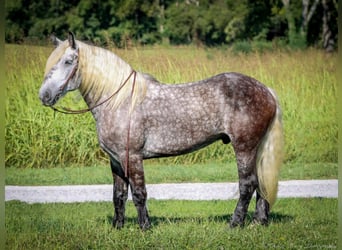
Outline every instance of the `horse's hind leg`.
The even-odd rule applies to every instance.
[[[117,174],[122,174],[118,170],[122,169],[119,163],[114,160],[111,160],[111,167],[113,175],[114,182],[113,189],[113,195],[114,211],[113,226],[119,229],[120,229],[124,226],[125,212],[125,206],[128,196],[128,180],[121,177]]]
[[[230,223],[230,227],[243,226],[244,221],[246,216],[249,204],[253,194],[258,184],[256,172],[256,158],[255,149],[250,152],[236,152],[236,156],[238,168],[239,182],[239,186],[240,196],[235,210]]]
[[[256,205],[256,209],[254,214],[253,219],[256,223],[260,223],[262,225],[266,225],[268,224],[268,220],[270,208],[269,203],[263,198],[261,196],[257,190]]]
[[[146,205],[147,198],[147,194],[144,177],[143,164],[142,159],[139,157],[130,156],[129,175],[129,180],[131,188],[132,194],[132,198],[137,210],[138,214],[138,222],[141,229],[145,230],[150,228],[150,221]]]

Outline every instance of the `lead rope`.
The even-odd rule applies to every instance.
[[[126,157],[125,172],[125,176],[127,179],[128,175],[129,159],[129,150],[130,136],[131,118],[131,113],[132,113],[130,109],[128,110],[129,112],[128,128],[127,135],[126,152]],[[134,88],[135,89],[136,76],[136,72],[135,72],[133,80],[133,83],[131,93],[131,103],[133,99]]]
[[[133,74],[136,75],[136,71],[132,69],[131,73],[130,74],[127,78],[119,87],[113,94],[103,101],[89,108],[78,110],[74,110],[64,107],[57,108],[52,106],[50,106],[50,108],[57,112],[59,112],[65,114],[83,114],[87,112],[91,111],[96,108],[100,106],[108,101],[116,95],[125,85],[131,77]],[[134,88],[135,82],[135,75],[134,77],[133,86],[132,88]],[[67,82],[71,79],[72,76],[69,76]]]
[[[116,95],[125,85],[134,73],[134,75],[133,82],[131,91],[131,95],[130,97],[132,103],[135,86],[136,80],[136,71],[132,69],[132,71],[128,77],[127,78],[113,94],[103,101],[89,108],[80,110],[73,110],[68,108],[62,107],[59,109],[52,106],[49,106],[55,111],[54,114],[55,117],[55,112],[59,112],[65,114],[83,114],[87,112],[91,111],[97,107],[98,107],[108,101]],[[129,152],[130,134],[131,114],[130,108],[129,110],[129,115],[127,135],[126,154],[125,175],[126,179],[128,176],[129,156]],[[73,74],[72,74],[68,77],[67,82],[71,79],[71,78]]]

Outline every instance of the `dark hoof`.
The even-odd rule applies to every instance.
[[[266,218],[258,218],[254,217],[253,219],[253,223],[256,224],[264,226],[268,226],[268,219]]]
[[[124,222],[120,222],[115,220],[113,220],[112,224],[113,228],[120,230],[121,229],[124,227]]]
[[[142,231],[146,231],[151,229],[151,225],[150,222],[147,222],[141,225],[140,226],[140,227]]]
[[[243,222],[231,221],[229,224],[229,226],[231,229],[239,227],[241,228],[245,225],[244,224]]]

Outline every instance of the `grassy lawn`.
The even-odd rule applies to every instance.
[[[108,184],[112,183],[112,178],[111,171],[109,166],[97,166],[93,167],[76,167],[41,169],[28,169],[6,168],[6,185],[60,185],[103,184]],[[145,164],[145,176],[147,184],[164,183],[199,182],[232,182],[237,181],[237,170],[235,162],[226,164],[220,163],[211,163],[207,164],[191,164],[187,165],[179,164],[169,165]],[[283,166],[280,175],[280,180],[307,179],[337,179],[338,173],[338,168],[337,163],[319,163],[307,164],[298,163],[294,164],[287,164]]]
[[[313,199],[278,199],[270,215],[271,221],[268,227],[259,226],[251,223],[252,212],[248,214],[247,222],[245,228],[229,229],[227,223],[231,216],[237,201],[163,201],[149,200],[149,208],[153,226],[151,230],[144,232],[139,230],[136,220],[136,212],[133,204],[129,201],[126,212],[127,218],[125,229],[118,231],[111,228],[112,211],[112,203],[50,204],[27,204],[14,201],[6,203],[7,249],[166,249],[306,249],[319,249],[336,248],[337,242],[337,199]]]

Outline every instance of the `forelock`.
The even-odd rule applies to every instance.
[[[44,75],[47,75],[50,70],[51,70],[53,66],[57,64],[57,62],[58,62],[65,52],[65,51],[69,46],[69,44],[67,40],[59,44],[59,45],[51,54],[48,59],[46,64],[45,71]]]

